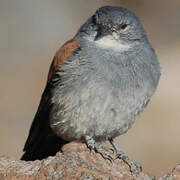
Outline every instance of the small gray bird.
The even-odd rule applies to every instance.
[[[160,68],[155,54],[148,40],[141,24],[139,20],[135,14],[126,9],[121,7],[106,6],[98,9],[81,27],[73,39],[64,44],[61,49],[57,52],[50,67],[47,84],[41,99],[39,107],[31,127],[29,135],[24,148],[25,153],[22,157],[23,160],[31,160],[42,159],[59,151],[63,144],[72,141],[80,141],[85,142],[90,149],[99,153],[106,159],[112,160],[112,158],[106,149],[99,142],[106,141],[110,141],[116,153],[116,157],[123,159],[130,167],[132,172],[141,166],[130,160],[123,152],[119,150],[113,141],[114,138],[126,132],[132,125],[148,103],[156,89],[160,76]]]

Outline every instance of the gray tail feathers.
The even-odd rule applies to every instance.
[[[67,143],[67,142],[54,135],[50,135],[52,136],[38,137],[37,136],[37,141],[35,145],[27,150],[25,152],[22,156],[21,159],[22,160],[28,161],[39,160],[43,159],[49,156],[53,156],[59,151],[60,151],[62,146]]]

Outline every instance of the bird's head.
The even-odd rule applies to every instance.
[[[76,35],[79,36],[83,39],[96,43],[99,47],[106,48],[111,48],[115,50],[119,50],[127,49],[132,46],[134,42],[140,41],[146,38],[143,28],[139,20],[135,14],[126,9],[121,7],[105,6],[100,8],[84,23]]]

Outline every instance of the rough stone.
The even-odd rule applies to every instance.
[[[90,152],[90,151],[85,144],[74,142],[67,144],[63,147],[62,152],[58,152],[55,157],[49,157],[43,160],[39,161],[40,160],[25,162],[27,161],[16,160],[7,156],[0,156],[0,180],[77,180],[75,179],[82,180],[135,180],[133,179],[142,180],[151,180],[154,178],[142,172],[133,175],[130,171],[129,166],[119,159],[115,159],[113,163],[103,159],[100,155],[94,152]],[[174,171],[174,176],[176,176],[176,179],[180,177],[180,168],[175,170]]]

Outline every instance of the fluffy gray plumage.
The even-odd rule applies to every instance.
[[[61,143],[60,139],[66,141],[80,140],[87,143],[89,147],[93,148],[92,144],[98,141],[103,141],[112,139],[126,132],[132,125],[148,103],[157,87],[160,75],[160,68],[155,54],[148,40],[141,24],[135,14],[121,7],[116,7],[106,6],[97,10],[95,14],[87,20],[87,21],[80,29],[74,38],[80,43],[80,48],[76,50],[68,60],[66,60],[53,76],[51,80],[47,85],[41,100],[40,106],[33,123],[30,134],[33,134],[33,126],[39,126],[38,138],[36,135],[30,137],[29,145],[24,149],[32,155],[21,159],[40,159],[52,154],[55,152],[40,156],[41,152],[35,153],[39,148],[48,146],[37,145],[42,139],[46,139],[50,137],[49,132],[51,130],[56,134],[60,142],[56,141],[52,146],[56,144]],[[46,114],[46,120],[38,124],[36,122],[41,116],[44,118]]]
[[[142,111],[149,101],[156,88],[160,74],[159,65],[155,54],[148,41],[138,18],[132,13],[121,7],[108,7],[99,8],[93,17],[92,17],[84,24],[75,37],[81,43],[81,48],[69,58],[57,72],[52,81],[55,80],[57,84],[53,92],[53,96],[51,100],[53,105],[50,117],[50,125],[56,134],[67,141],[78,140],[84,140],[87,135],[98,141],[105,140],[115,137],[126,132],[131,127],[135,120]],[[109,36],[110,39],[116,43],[123,44],[125,48],[119,49],[113,46],[112,48],[102,44],[98,44],[98,40],[94,40],[98,34],[100,29],[110,28],[114,28],[114,36],[109,32],[105,34],[105,37]],[[120,26],[123,24],[128,24],[127,30],[121,31]]]

